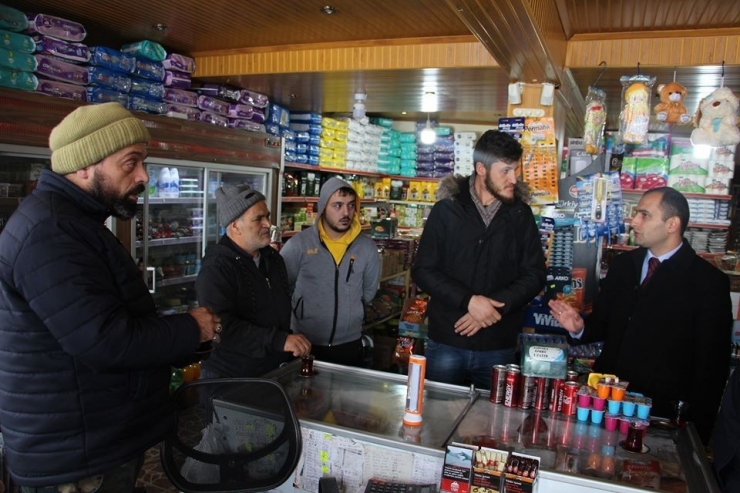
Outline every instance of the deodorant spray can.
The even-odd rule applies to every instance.
[[[414,426],[422,424],[423,395],[425,378],[426,360],[425,356],[411,355],[409,359],[408,374],[407,393],[405,411],[403,419],[404,425]]]

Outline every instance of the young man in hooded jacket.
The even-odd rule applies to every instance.
[[[514,363],[517,340],[523,323],[525,305],[537,295],[545,284],[546,268],[537,227],[531,210],[524,200],[528,193],[527,186],[517,181],[517,167],[522,154],[522,146],[508,134],[491,130],[484,133],[476,144],[474,152],[475,172],[471,177],[447,177],[440,185],[441,198],[433,207],[422,234],[412,272],[413,279],[420,288],[431,295],[427,311],[429,324],[426,377],[431,380],[460,385],[470,380],[479,388],[490,388],[492,365]]]
[[[321,187],[318,209],[319,218],[314,226],[303,231],[288,241],[281,251],[287,267],[289,282],[293,289],[292,304],[293,308],[292,325],[293,331],[304,335],[312,342],[312,352],[318,360],[353,366],[362,366],[362,330],[364,318],[364,303],[374,298],[379,282],[379,256],[374,240],[362,233],[358,217],[359,199],[350,184],[333,176]]]

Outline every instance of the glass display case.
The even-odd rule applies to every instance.
[[[369,478],[420,484],[439,483],[445,445],[454,442],[485,446],[536,456],[541,458],[538,491],[551,493],[624,492],[654,491],[715,493],[719,490],[693,425],[673,429],[665,420],[654,419],[644,433],[642,453],[628,452],[620,444],[627,437],[618,430],[607,431],[603,424],[594,425],[560,413],[512,408],[489,402],[489,392],[426,381],[424,390],[423,425],[417,428],[404,426],[402,422],[406,400],[407,376],[314,362],[315,374],[311,377],[300,377],[300,361],[295,361],[268,375],[282,384],[292,401],[304,432],[304,460],[291,484],[286,483],[279,490],[286,493],[301,489],[310,491],[319,475],[339,475],[343,493],[356,493]],[[362,458],[352,461],[333,462],[333,457],[350,449]],[[394,467],[377,459],[379,455],[403,465]],[[631,465],[640,470],[647,468],[649,473],[629,473]]]
[[[194,285],[206,247],[217,242],[224,231],[218,224],[215,191],[224,184],[248,185],[264,194],[270,204],[273,177],[273,170],[229,165],[217,165],[192,161],[149,158],[146,162],[150,178],[147,192],[140,197],[136,217],[132,224],[132,254],[142,270],[146,272],[145,278],[157,304],[160,314],[167,314],[184,312],[196,306]]]
[[[50,155],[48,149],[13,145],[1,145],[0,150],[0,232],[2,231],[7,221],[25,196],[29,194],[35,187],[42,170],[51,168]]]

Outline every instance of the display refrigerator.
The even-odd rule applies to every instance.
[[[135,220],[130,222],[131,232],[131,252],[143,272],[148,286],[161,315],[184,312],[197,306],[194,284],[200,269],[201,261],[207,247],[218,242],[225,230],[218,223],[218,213],[215,192],[222,185],[246,185],[264,194],[269,205],[274,202],[273,191],[276,174],[270,169],[161,158],[148,158],[146,162],[150,180],[147,191],[140,197]]]
[[[423,389],[422,426],[405,426],[403,420],[407,394],[407,376],[347,367],[316,361],[314,375],[307,377],[301,376],[301,361],[295,361],[267,375],[280,383],[292,400],[303,433],[303,456],[293,478],[280,487],[280,492],[316,491],[321,476],[337,477],[342,493],[360,493],[371,478],[400,483],[439,486],[445,458],[445,447],[452,442],[484,446],[538,457],[541,464],[535,491],[551,493],[622,492],[655,491],[717,493],[719,489],[693,425],[673,428],[666,420],[654,419],[644,435],[642,452],[631,452],[620,446],[626,435],[556,412],[514,408],[490,402],[488,391],[427,381]],[[630,473],[627,464],[646,468],[650,474]],[[468,493],[486,493],[493,490],[471,486]]]

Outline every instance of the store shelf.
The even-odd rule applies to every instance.
[[[368,324],[364,325],[363,329],[366,330],[372,328],[381,324],[389,320],[400,317],[402,313],[403,312],[399,311],[388,316],[378,320],[372,322]]]
[[[731,195],[702,194],[694,193],[681,193],[688,199],[706,199],[729,200],[733,199]],[[641,195],[650,190],[648,190],[621,189],[622,194],[631,195]]]
[[[303,169],[331,173],[363,176],[387,178],[411,181],[430,181],[435,182],[440,180],[442,178],[412,177],[386,174],[382,173],[339,168],[330,168],[298,163],[286,162],[284,167],[295,169]]]
[[[285,196],[281,198],[281,202],[286,203],[316,203],[319,201],[319,197],[307,197]],[[374,198],[365,198],[361,199],[361,203],[374,203],[379,201]]]
[[[158,287],[162,287],[182,284],[186,283],[193,282],[197,279],[197,274],[193,275],[188,275],[180,277],[164,279],[158,281],[157,283]]]
[[[730,228],[730,220],[726,224],[706,223],[701,223],[689,222],[687,228],[698,228],[711,229],[726,230]],[[624,221],[625,223],[630,224],[633,220],[630,218],[625,218]]]
[[[188,237],[168,238],[153,239],[149,240],[149,246],[151,247],[173,245],[177,245],[195,243],[199,243],[203,240],[201,236],[192,236]],[[142,248],[142,241],[136,241],[136,248]]]
[[[377,199],[378,202],[385,202],[394,204],[407,205],[415,205],[428,206],[430,207],[434,205],[434,202],[424,201],[400,200]]]
[[[204,199],[201,195],[200,197],[179,197],[175,198],[153,197],[149,197],[149,204],[154,205],[163,205],[186,204],[192,204],[201,205]],[[137,202],[140,204],[144,204],[144,198],[140,197]]]
[[[616,251],[627,251],[634,250],[640,247],[633,245],[606,245],[606,248]],[[716,253],[700,252],[696,254],[703,258],[717,258],[725,255],[725,253]]]

